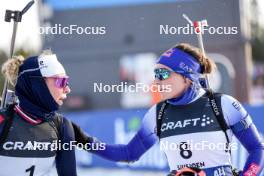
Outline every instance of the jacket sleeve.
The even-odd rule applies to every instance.
[[[60,129],[61,138],[60,136],[61,143],[60,141],[61,146],[58,150],[57,152],[56,159],[56,166],[58,174],[58,176],[77,176],[76,167],[76,163],[74,147],[71,146],[73,142],[74,141],[75,141],[74,131],[72,125],[67,119],[63,118],[63,121],[61,125],[59,131]]]
[[[245,165],[242,173],[244,174],[242,175],[259,175],[261,172],[264,166],[264,147],[263,142],[261,138],[257,129],[254,124],[249,124],[251,125],[247,128],[240,131],[234,131],[234,133],[237,138],[246,149],[249,154]]]
[[[151,146],[153,146],[158,139],[155,132],[154,133],[155,123],[155,117],[156,111],[155,113],[156,108],[151,108],[146,114],[142,122],[141,127],[135,135],[130,141],[128,144],[105,144],[101,142],[99,142],[96,138],[86,135],[77,125],[73,123],[74,130],[77,143],[83,143],[81,144],[90,143],[99,143],[103,144],[100,150],[96,150],[90,151],[97,155],[109,160],[116,161],[123,161],[130,162],[138,160]]]
[[[225,113],[225,117],[233,133],[240,142],[245,148],[247,151],[249,155],[246,161],[243,171],[241,175],[259,175],[261,172],[264,166],[264,149],[263,140],[260,135],[256,127],[247,111],[245,109],[237,100],[230,96],[224,95],[222,98],[222,108],[224,109]]]

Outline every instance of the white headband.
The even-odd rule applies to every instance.
[[[60,74],[65,74],[65,70],[61,63],[58,60],[55,54],[51,54],[53,55],[47,55],[39,56],[38,58],[38,62],[41,74],[44,77],[49,77],[54,76]]]

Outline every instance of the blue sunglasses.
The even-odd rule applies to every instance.
[[[164,68],[156,68],[158,69],[154,69],[155,79],[158,80],[164,80],[169,78],[171,74],[172,71],[169,70]]]
[[[176,71],[172,71],[165,68],[156,68],[155,70],[154,68],[155,79],[158,80],[165,80],[169,78],[171,74],[171,73],[175,72],[174,73],[182,74],[186,73],[186,72],[182,70],[178,70],[176,73]]]
[[[173,71],[163,68],[156,68],[154,71],[156,81],[157,80],[163,80],[168,79]]]

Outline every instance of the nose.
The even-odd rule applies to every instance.
[[[66,86],[64,89],[64,93],[68,94],[69,92],[70,94],[71,90],[69,86]]]

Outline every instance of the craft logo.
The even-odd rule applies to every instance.
[[[180,128],[193,127],[200,125],[201,127],[205,127],[214,123],[214,120],[209,117],[205,115],[203,115],[202,118],[184,119],[186,120],[181,121],[181,120],[173,122],[171,122],[163,123],[161,127],[161,131],[163,132],[168,130],[172,130]]]

